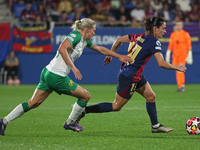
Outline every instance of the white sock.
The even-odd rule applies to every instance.
[[[22,104],[19,104],[16,108],[5,117],[4,120],[5,123],[4,124],[6,125],[13,120],[23,115],[24,114],[24,110],[22,106]]]
[[[76,101],[75,103],[72,110],[71,114],[70,114],[68,119],[67,120],[67,124],[73,124],[76,120],[82,113],[84,111],[85,107],[84,108],[78,105]]]
[[[155,125],[152,125],[153,128],[157,128],[161,125],[159,123]]]

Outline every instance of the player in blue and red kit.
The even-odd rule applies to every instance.
[[[145,34],[137,34],[133,35],[133,34],[123,36],[117,39],[113,45],[111,50],[115,52],[119,46],[123,43],[129,43],[128,54],[132,59],[132,63],[123,63],[120,69],[118,76],[118,83],[116,95],[115,99],[113,103],[101,103],[94,105],[86,107],[84,112],[77,120],[78,123],[82,117],[84,117],[85,113],[98,113],[115,111],[119,111],[129,100],[132,96],[135,91],[142,95],[146,100],[146,108],[150,118],[151,122],[151,131],[154,133],[163,132],[167,133],[173,130],[173,128],[162,126],[158,121],[157,117],[157,113],[155,101],[155,94],[152,90],[150,85],[147,81],[142,74],[144,67],[153,54],[156,59],[158,66],[167,69],[175,70],[183,72],[187,71],[185,65],[174,66],[164,60],[161,52],[162,50],[160,41],[156,38],[161,38],[166,32],[166,22],[162,19],[157,17],[153,17],[153,18],[145,20],[144,24]],[[113,57],[107,56],[105,60],[105,64],[109,64]]]

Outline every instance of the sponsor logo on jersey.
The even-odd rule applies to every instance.
[[[67,40],[68,38],[72,43],[74,40],[71,36],[67,36]]]
[[[156,44],[156,45],[161,46],[160,40],[159,42],[157,39]]]
[[[75,83],[71,80],[69,80],[68,84],[69,86],[73,86],[74,84]]]
[[[161,47],[157,46],[156,45],[155,49],[161,50]]]

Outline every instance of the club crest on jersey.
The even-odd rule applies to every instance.
[[[75,83],[71,80],[69,80],[68,84],[69,86],[73,86],[74,84]]]
[[[76,34],[72,34],[74,33],[70,34],[71,37],[75,38],[76,36]]]
[[[159,42],[157,39],[156,44],[156,45],[161,46],[160,40]]]

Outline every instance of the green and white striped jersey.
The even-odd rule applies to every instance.
[[[74,31],[70,33],[69,33],[66,38],[71,44],[71,49],[68,49],[68,53],[70,58],[72,61],[73,62],[81,56],[84,49],[84,48],[89,47],[89,48],[93,46],[93,44],[91,40],[88,40],[84,41],[79,31]],[[65,62],[59,52],[57,51],[56,55],[55,56],[51,61],[46,67],[50,72],[57,74],[61,76],[66,76],[70,73],[70,69],[71,69],[69,65]]]

